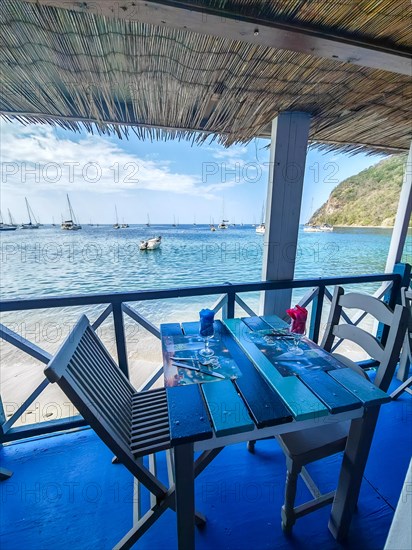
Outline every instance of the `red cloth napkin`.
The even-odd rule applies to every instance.
[[[305,328],[308,312],[305,308],[297,305],[293,308],[286,310],[286,313],[290,316],[292,320],[291,327],[291,332],[294,332],[298,334],[305,334]]]

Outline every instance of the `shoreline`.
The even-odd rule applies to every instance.
[[[369,225],[349,225],[329,224],[332,225],[334,229],[335,228],[355,228],[355,229],[360,228],[364,228],[383,229],[392,229],[395,227],[393,226],[389,226]],[[412,226],[408,228],[408,230],[412,230]],[[321,225],[319,224],[313,224],[316,225]]]

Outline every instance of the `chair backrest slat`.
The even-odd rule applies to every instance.
[[[371,315],[381,323],[389,326],[392,322],[393,312],[385,303],[373,296],[354,292],[341,295],[339,301],[340,307],[351,309],[359,309]]]
[[[359,327],[347,324],[333,326],[333,333],[336,337],[349,340],[360,346],[371,357],[380,362],[384,359],[384,348],[372,335]]]
[[[90,350],[94,352],[95,356],[99,361],[99,365],[102,367],[104,375],[106,374],[106,369],[111,368],[110,365],[113,365],[117,368],[112,369],[112,373],[113,387],[119,395],[124,397],[125,400],[128,400],[130,396],[130,384],[123,374],[111,358],[105,351],[102,347],[101,343],[96,340],[96,336],[93,334],[94,337],[87,340],[87,344],[90,346]],[[79,343],[82,345],[83,341]],[[84,343],[86,343],[85,339]]]
[[[75,352],[68,366],[68,371],[78,378],[80,383],[84,384],[84,391],[89,393],[95,400],[97,405],[100,405],[107,415],[111,416],[119,426],[124,428],[126,435],[130,424],[130,396],[128,401],[116,398],[111,391],[111,385],[109,381],[107,385],[96,382],[101,374],[98,370],[93,358],[89,358],[88,368],[86,373],[84,369],[85,360],[84,353],[78,348]]]
[[[107,359],[103,354],[101,350],[93,351],[93,354],[88,353],[85,341],[80,341],[77,352],[83,356],[84,360],[90,362],[90,366],[97,370],[97,376],[105,380],[107,379],[107,384],[102,385],[103,389],[107,389],[111,393],[122,403],[126,406],[129,402],[130,398],[130,392],[126,392],[128,388],[124,388],[123,381],[117,379],[116,375],[117,373],[113,373],[113,375],[108,381],[106,372],[110,368]]]
[[[73,357],[68,366],[67,372],[75,383],[82,394],[84,400],[89,407],[93,404],[99,412],[100,418],[104,418],[107,423],[125,445],[129,445],[129,430],[122,415],[117,419],[113,407],[107,399],[107,396],[103,394],[101,388],[97,387],[93,382],[89,383],[84,379],[84,374],[78,365],[83,361],[81,357],[77,358]]]

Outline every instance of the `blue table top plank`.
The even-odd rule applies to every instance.
[[[246,356],[230,334],[227,328],[222,323],[221,336],[222,342],[228,349],[231,355],[241,369],[242,375],[234,380],[234,384],[241,395],[255,424],[260,428],[282,424],[293,420],[292,415],[278,395],[262,377],[252,363]]]
[[[198,335],[199,333],[199,322],[195,321],[196,322],[186,322],[182,323],[182,327],[184,335]]]
[[[276,315],[265,315],[263,318],[265,322],[273,328],[276,329],[284,329],[289,327],[289,324]]]
[[[346,389],[333,378],[329,376],[326,372],[320,370],[306,374],[300,375],[298,376],[326,406],[331,413],[335,414],[355,409],[362,407],[362,403],[359,399]]]
[[[264,354],[256,346],[248,337],[249,328],[239,319],[228,319],[223,322],[260,373],[281,398],[286,406],[292,413],[296,421],[327,415],[329,411],[325,405],[309,390],[301,380],[294,376],[284,377],[279,372]]]
[[[181,444],[196,441],[208,439],[213,436],[213,431],[210,424],[208,414],[204,405],[198,383],[184,386],[166,388],[167,401],[170,425],[170,435],[172,445]]]
[[[331,371],[327,373],[337,381],[361,401],[364,405],[369,406],[379,405],[391,401],[390,396],[363,377],[349,368],[344,368]]]
[[[171,336],[179,334],[182,334],[182,329],[180,324],[178,323],[168,323],[166,324],[161,324],[160,327],[161,335],[164,336]]]
[[[237,392],[231,380],[225,380],[223,381],[215,382],[201,385],[201,389],[210,415],[215,432],[217,437],[235,434],[252,430],[254,426],[247,409]]]
[[[260,317],[259,316],[255,316],[253,317],[246,317],[242,318],[242,321],[246,324],[249,329],[255,331],[266,330],[270,330],[272,327],[264,320]]]

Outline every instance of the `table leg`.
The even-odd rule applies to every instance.
[[[176,510],[177,518],[178,546],[179,550],[194,550],[195,546],[195,519],[194,486],[194,454],[193,443],[178,445],[174,448],[175,489],[176,493]]]
[[[363,417],[358,419],[352,420],[348,438],[342,462],[338,485],[335,497],[333,502],[329,524],[329,529],[336,540],[342,540],[347,536],[353,514],[356,508],[360,490],[363,475],[367,461],[373,437],[379,413],[380,407],[374,407],[365,410]]]

